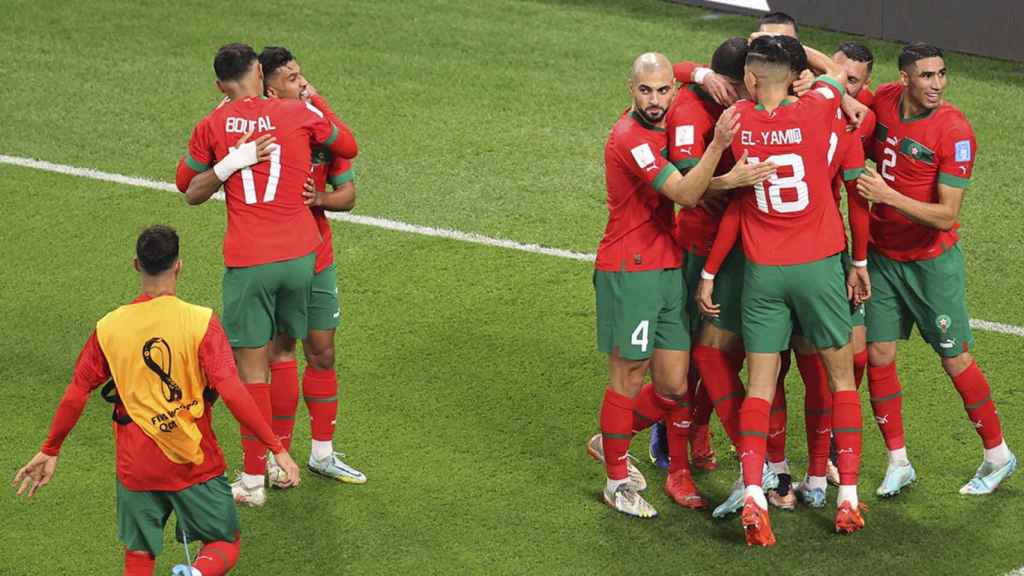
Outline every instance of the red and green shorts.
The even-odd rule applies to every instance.
[[[223,325],[232,348],[257,348],[269,342],[276,333],[283,332],[297,339],[305,338],[308,331],[308,317],[314,271],[315,253],[295,259],[248,267],[226,268],[223,279]]]
[[[955,245],[934,259],[907,262],[892,260],[871,250],[868,263],[872,286],[872,295],[866,306],[867,342],[886,342],[908,339],[915,323],[923,338],[940,356],[955,357],[971,349],[974,344],[965,297],[966,285],[964,257],[959,245]]]
[[[737,245],[727,256],[715,278],[712,301],[721,306],[719,316],[715,318],[703,318],[697,307],[695,298],[700,280],[700,275],[708,256],[702,256],[689,252],[685,252],[685,278],[687,285],[687,312],[690,318],[691,332],[696,333],[706,320],[719,328],[738,335],[742,333],[742,291],[746,259],[741,246]]]
[[[643,360],[651,357],[655,348],[674,350],[690,350],[690,324],[685,306],[686,292],[681,268],[633,272],[595,271],[593,279],[596,295],[598,350],[609,354],[618,349],[620,357],[630,360]]]
[[[337,329],[340,323],[340,308],[337,285],[336,265],[333,263],[313,276],[312,289],[309,302],[308,321],[308,326],[310,330],[328,331]]]
[[[149,552],[155,556],[162,552],[164,542],[163,531],[171,513],[176,513],[176,539],[182,543],[183,531],[189,542],[235,541],[239,532],[239,520],[230,486],[222,475],[206,482],[193,485],[183,490],[174,492],[160,491],[130,491],[118,480],[117,494],[118,538],[129,550]]]
[[[794,322],[798,322],[803,336],[819,349],[844,346],[849,342],[851,330],[851,317],[840,256],[835,255],[805,264],[783,266],[762,266],[747,260],[742,293],[742,336],[747,352],[765,353],[779,352],[788,349]]]

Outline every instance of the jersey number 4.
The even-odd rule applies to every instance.
[[[270,168],[265,190],[263,195],[262,202],[268,203],[274,200],[280,176],[281,166],[281,149],[279,144],[271,144],[268,148],[270,151]],[[254,176],[250,166],[239,171],[243,180],[244,197],[245,204],[254,204],[258,202]]]

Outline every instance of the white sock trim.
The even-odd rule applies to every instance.
[[[311,449],[312,455],[315,460],[323,460],[333,455],[333,441],[323,441],[311,440]]]

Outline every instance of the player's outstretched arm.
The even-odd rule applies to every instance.
[[[745,149],[742,155],[729,172],[723,175],[713,177],[709,186],[709,190],[714,191],[730,190],[752,186],[765,180],[772,176],[775,172],[776,166],[772,163],[768,162],[748,163],[748,152]]]
[[[18,470],[11,484],[17,489],[16,495],[21,496],[27,489],[27,497],[31,499],[35,492],[47,484],[53,476],[57,465],[58,457],[49,455],[40,451],[24,466]]]
[[[823,75],[830,77],[842,86],[846,85],[847,75],[844,68],[829,57],[817,50],[804,44],[804,49],[806,53],[808,61],[808,65],[814,70]]]
[[[922,202],[906,196],[891,188],[879,173],[872,168],[866,167],[864,172],[858,179],[858,190],[868,201],[889,205],[917,223],[929,227],[945,231],[951,230],[957,224],[962,203],[964,189],[941,183],[937,184],[939,203]]]

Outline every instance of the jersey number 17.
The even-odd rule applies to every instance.
[[[276,195],[276,191],[280,176],[281,164],[280,165],[281,153],[280,145],[276,144],[271,144],[268,148],[270,152],[270,167],[269,174],[263,196],[262,202],[267,203],[273,201]],[[246,204],[254,204],[258,202],[254,176],[250,166],[240,170],[243,184],[244,196],[244,200]],[[236,149],[232,146],[231,150]]]

